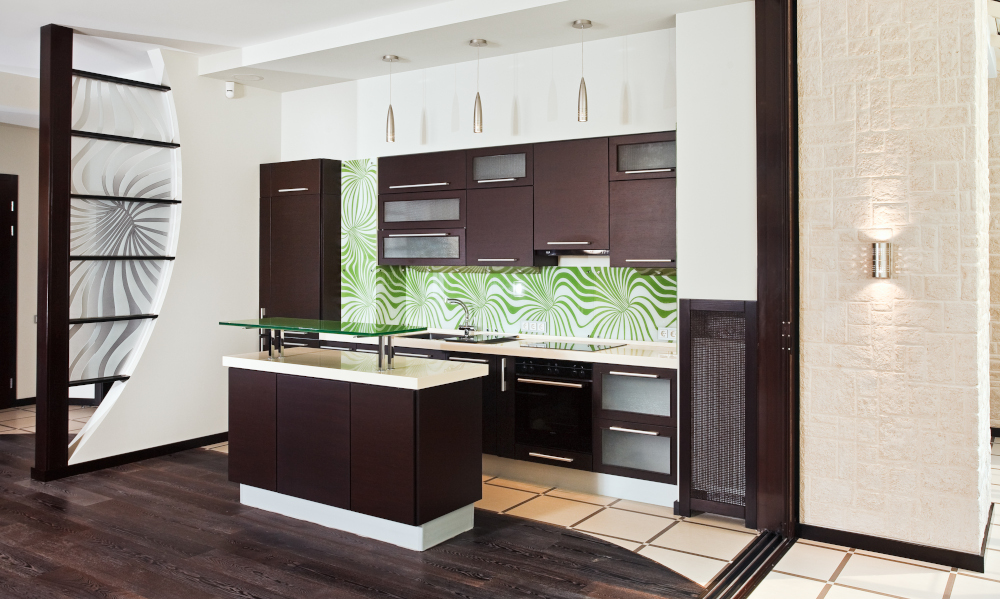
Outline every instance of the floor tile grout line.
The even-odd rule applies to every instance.
[[[945,588],[942,598],[945,599],[950,599],[957,577],[957,571],[953,568],[949,575],[948,581]]]
[[[886,593],[859,587],[857,586],[840,583],[837,583],[836,586],[850,589],[860,591],[877,594],[883,596],[905,600],[906,597]]]
[[[771,573],[772,572],[780,573],[786,575],[792,576],[809,580],[822,583],[832,583],[828,580],[819,579],[805,575],[788,571],[784,571],[776,569],[772,569]]]
[[[842,572],[846,566],[849,560],[853,554],[853,549],[849,549],[845,554],[841,561],[830,577],[828,581],[831,583],[835,583],[837,578]]]
[[[829,582],[825,582],[824,586],[820,592],[817,596],[817,600],[824,599],[826,598],[826,596],[833,587]]]
[[[679,523],[679,521],[674,521],[666,526],[665,528],[653,536],[647,539],[644,543],[648,545],[652,543],[653,540],[657,539],[663,535],[668,531]]]
[[[580,520],[566,527],[572,529],[584,522],[597,515],[603,512],[608,508],[602,506],[600,509],[592,513]],[[592,506],[589,503],[584,503]]]
[[[507,489],[511,489],[528,493],[532,493],[538,495],[544,495],[544,492],[536,492],[513,487],[495,483],[492,483],[486,480],[485,484],[491,485],[495,487],[501,487]],[[540,485],[535,487],[541,487]],[[520,483],[519,481],[515,483]],[[526,485],[531,485],[530,483]]]
[[[945,565],[929,566],[927,565],[936,565],[936,563],[929,563],[924,561],[910,560],[894,556],[861,549],[851,548],[854,553],[871,558],[913,566],[939,571],[948,571],[952,568]]]
[[[507,512],[524,504],[541,496],[537,493],[531,497],[525,500],[507,508],[501,511],[498,511],[498,514],[507,514]],[[506,489],[512,489],[511,487]],[[535,520],[534,518],[529,520]],[[501,486],[495,486],[498,487],[503,487]]]
[[[570,529],[583,533],[592,535],[596,535],[615,539],[617,540],[639,544],[642,546],[649,545],[639,541],[608,534],[595,532],[577,528],[576,526],[571,526]]]
[[[694,556],[697,556],[729,564],[732,560],[723,559],[716,557],[700,554],[695,553],[679,549],[662,546],[650,543],[646,546],[651,546],[655,548],[678,552]]]

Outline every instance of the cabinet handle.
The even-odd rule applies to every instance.
[[[518,260],[514,258],[479,258],[478,261],[481,262],[514,262]]]
[[[661,168],[657,169],[635,170],[627,170],[623,173],[630,174],[652,173],[663,172],[670,172],[674,170],[673,168]]]
[[[302,346],[306,346],[307,344],[289,342],[284,340],[283,345],[288,346],[298,346],[298,347]]]
[[[464,362],[487,363],[488,361],[484,359],[479,359],[459,357],[449,357],[449,360]]]
[[[541,458],[559,461],[564,462],[574,462],[574,459],[570,458],[562,457],[555,456],[532,452],[529,452],[528,455],[532,457]]]
[[[377,350],[371,349],[358,349],[355,351],[359,352],[368,353],[377,353]]]
[[[547,242],[548,245],[591,245],[593,242],[585,241],[558,241],[554,242]]]
[[[442,186],[446,186],[450,184],[449,182],[440,182],[438,183],[412,184],[404,185],[399,185],[389,186],[389,189],[393,189],[416,188],[421,187]]]
[[[501,366],[500,370],[501,376],[501,392],[506,392],[506,358],[501,358]]]
[[[278,192],[281,193],[292,192],[303,191],[307,191],[310,189],[306,187],[301,187],[299,188],[293,188],[279,189]]]
[[[654,374],[636,373],[616,371],[609,371],[609,375],[615,375],[635,377],[652,378],[658,378],[658,375]]]
[[[628,263],[631,262],[640,262],[644,263],[659,262],[674,262],[674,259],[627,259],[624,261]]]
[[[390,234],[386,236],[392,238],[405,237],[443,237],[449,235],[446,233],[423,233],[421,234]]]
[[[510,177],[512,178],[484,179],[486,180],[477,180],[477,183],[487,183],[496,182],[515,181],[516,178]]]
[[[660,434],[656,431],[649,431],[633,429],[626,428],[614,426],[610,426],[609,430],[613,431],[646,435],[653,436],[657,436]]]
[[[321,346],[322,349],[331,349],[341,351],[350,351],[350,349],[348,348],[341,347]]]
[[[394,351],[394,355],[401,356],[415,357],[424,358],[429,358],[429,355],[422,354],[410,353],[398,352]]]
[[[552,381],[523,378],[517,378],[517,382],[536,384],[561,387],[578,388],[582,388],[584,384],[571,383]]]

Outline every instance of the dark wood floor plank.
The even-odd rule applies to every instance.
[[[227,455],[198,449],[43,484],[27,481],[27,471],[33,463],[33,436],[0,436],[0,597],[159,597],[314,598],[546,598],[550,597],[641,598],[699,598],[706,590],[665,567],[615,545],[559,527],[476,510],[476,528],[425,552],[415,552],[239,504],[239,487],[227,480]]]

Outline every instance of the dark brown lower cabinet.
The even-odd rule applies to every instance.
[[[351,392],[350,383],[282,374],[277,376],[277,492],[345,509],[350,507],[351,459]]]
[[[486,454],[498,455],[498,408],[502,375],[501,368],[506,365],[506,359],[489,355],[462,353],[453,353],[447,359],[453,361],[487,365],[489,369],[489,375],[483,379],[482,402],[482,452]]]
[[[677,484],[676,428],[654,424],[601,419],[594,423],[594,470],[598,472],[671,484]]]
[[[276,491],[276,431],[275,427],[277,415],[276,392],[276,374],[252,370],[229,368],[229,480],[271,491]]]

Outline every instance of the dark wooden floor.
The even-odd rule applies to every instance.
[[[619,547],[579,533],[513,517],[477,511],[475,529],[425,552],[416,552],[239,505],[237,486],[226,480],[227,455],[204,450],[195,450],[44,484],[29,481],[34,435],[0,435],[0,597],[227,597],[250,598],[289,597],[510,597],[695,598],[704,594],[704,589],[661,565]]]

